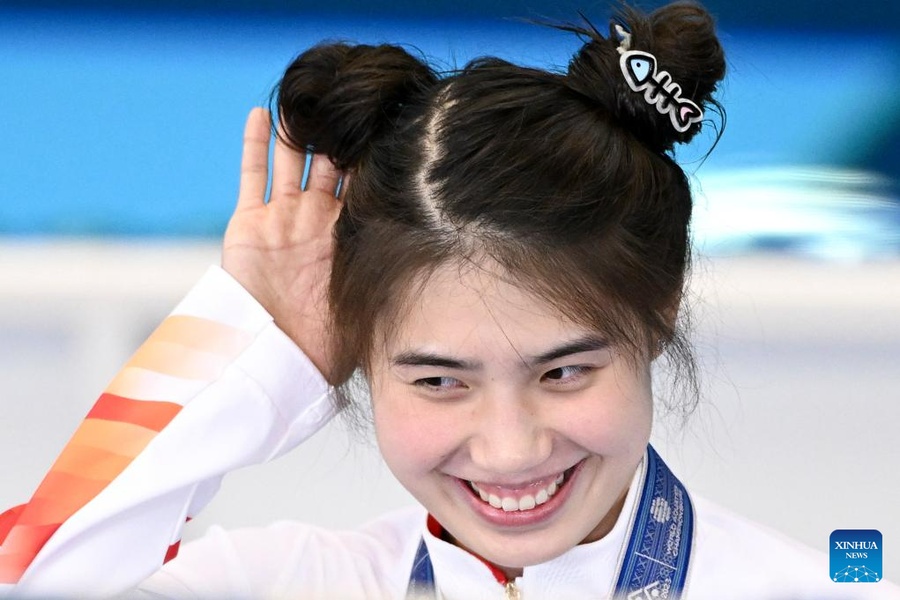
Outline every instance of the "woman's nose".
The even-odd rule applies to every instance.
[[[473,434],[470,440],[470,455],[474,464],[488,474],[505,475],[525,474],[547,461],[552,451],[552,435],[540,416],[540,412],[525,395],[508,392],[493,392],[481,398],[479,409],[473,414]]]

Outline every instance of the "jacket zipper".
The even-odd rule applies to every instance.
[[[505,600],[520,600],[520,596],[519,591],[514,582],[515,581],[508,581],[505,585]]]

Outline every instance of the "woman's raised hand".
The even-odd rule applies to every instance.
[[[238,203],[224,236],[222,266],[273,315],[275,322],[303,351],[329,381],[331,364],[326,293],[332,265],[333,227],[342,207],[335,194],[340,174],[325,156],[314,155],[305,191],[300,188],[304,173],[305,156],[276,137],[270,194],[266,201],[269,145],[271,137],[271,117],[268,110],[256,108],[249,114],[245,129]]]

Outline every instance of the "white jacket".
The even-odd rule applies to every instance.
[[[227,471],[272,459],[301,443],[334,415],[328,387],[321,375],[257,302],[221,269],[212,268],[114,379],[58,459],[28,505],[0,516],[0,595],[46,598],[50,597],[239,598],[404,599],[416,548],[424,535],[432,561],[439,595],[446,600],[502,599],[506,592],[481,560],[433,535],[426,526],[426,513],[420,506],[389,514],[355,531],[335,532],[295,522],[229,532],[214,527],[206,537],[177,551],[183,525],[209,502]],[[900,599],[900,589],[885,581],[859,584],[831,582],[827,557],[694,496],[696,527],[686,600]],[[547,563],[528,567],[514,583],[523,600],[610,597],[620,552],[627,539],[627,519],[639,490],[636,476],[616,527],[602,540],[578,546]]]

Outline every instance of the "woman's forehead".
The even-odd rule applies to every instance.
[[[533,312],[565,321],[565,315],[558,307],[542,298],[529,288],[521,275],[511,273],[493,259],[485,258],[477,260],[457,260],[440,265],[428,273],[417,276],[407,287],[402,316],[408,318],[411,313],[433,310],[440,312],[444,310],[464,311],[477,306],[493,312],[509,312],[520,311]]]
[[[448,264],[411,283],[406,297],[396,313],[385,339],[389,346],[404,345],[448,345],[460,347],[495,347],[512,345],[521,351],[536,351],[556,341],[598,333],[569,319],[561,309],[514,281],[511,276],[492,260],[477,263]]]

